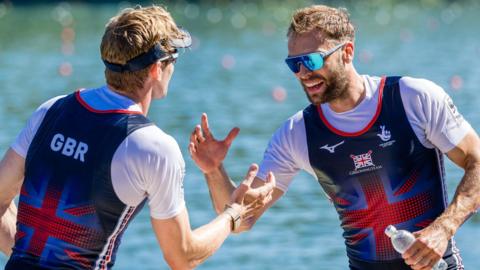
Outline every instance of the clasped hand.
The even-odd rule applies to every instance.
[[[404,252],[402,256],[406,263],[414,270],[431,270],[442,257],[446,250],[448,243],[448,238],[446,233],[439,227],[433,223],[422,230],[413,233],[416,238],[416,240],[409,249]]]
[[[256,164],[252,164],[249,169],[245,178],[242,182],[233,192],[231,196],[231,205],[240,213],[241,219],[241,225],[233,233],[239,233],[250,229],[264,207],[267,204],[272,200],[272,195],[275,184],[275,180],[272,173],[270,173],[265,185],[256,188],[252,188],[252,183],[258,171],[258,167]]]
[[[201,118],[201,125],[197,125],[190,136],[189,151],[192,158],[203,173],[207,175],[210,174],[221,173],[223,160],[224,160],[233,141],[239,132],[239,128],[236,127],[231,130],[224,140],[216,140],[210,129],[207,115],[204,113]],[[237,232],[248,230],[259,216],[260,213],[264,210],[264,206],[268,204],[272,199],[272,195],[275,185],[275,176],[270,171],[264,184],[255,188],[252,185],[258,171],[258,165],[252,164],[249,168],[245,179],[233,192],[230,197],[230,202],[234,204],[234,207],[240,211],[242,216],[242,224]],[[224,179],[224,181],[229,181],[229,179]]]

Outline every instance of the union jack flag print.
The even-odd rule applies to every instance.
[[[372,150],[367,151],[369,152],[363,154],[357,155],[350,155],[350,156],[353,160],[354,161],[355,169],[356,170],[367,167],[374,166],[371,156],[372,152]]]

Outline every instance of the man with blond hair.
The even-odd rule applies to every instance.
[[[460,226],[480,205],[480,142],[476,133],[458,111],[442,88],[428,80],[409,77],[380,77],[358,74],[353,65],[355,46],[355,30],[345,9],[338,9],[322,5],[315,5],[295,11],[288,32],[288,56],[285,61],[300,83],[311,104],[288,119],[274,134],[266,150],[258,174],[253,183],[255,187],[262,186],[269,170],[274,172],[277,182],[272,201],[252,217],[256,219],[286,192],[295,174],[302,169],[311,174],[319,183],[337,210],[343,229],[350,269],[374,270],[379,269],[431,269],[442,256],[450,269],[464,269],[453,236]],[[191,137],[190,150],[192,156],[205,175],[218,212],[228,199],[234,188],[221,164],[230,145],[214,139],[210,131],[206,115],[202,115],[201,126],[196,127]],[[465,171],[451,203],[447,205],[443,159],[443,153]],[[415,233],[416,241],[403,255],[397,254],[384,231],[389,224]],[[233,138],[239,129],[233,129]]]
[[[267,201],[274,185],[272,176],[265,188],[251,189],[250,185],[258,168],[255,164],[250,167],[245,180],[226,203],[223,211],[211,222],[195,230],[191,230],[184,200],[183,183],[185,165],[177,142],[146,118],[151,101],[166,96],[179,48],[190,46],[191,40],[188,33],[177,26],[168,12],[161,7],[153,6],[144,8],[126,9],[108,22],[101,44],[101,55],[106,67],[105,72],[107,85],[96,89],[83,89],[69,95],[56,97],[46,102],[37,109],[0,163],[0,249],[11,255],[5,269],[112,269],[120,240],[129,223],[148,200],[152,226],[166,261],[172,269],[192,269],[216,251],[231,232],[239,230],[240,225],[248,226],[248,218],[254,210]],[[11,199],[20,192],[16,231],[14,228],[16,208]],[[15,241],[12,253],[13,235],[15,230]],[[248,203],[243,201],[248,192]]]

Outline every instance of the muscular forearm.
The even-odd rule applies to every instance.
[[[231,232],[232,224],[232,219],[230,215],[222,213],[210,222],[192,231],[189,222],[188,213],[185,209],[175,217],[164,220],[152,218],[152,224],[159,243],[163,251],[164,257],[171,269],[192,269],[212,255],[221,245]]]
[[[230,202],[230,197],[235,189],[235,184],[230,179],[222,164],[218,169],[208,173],[205,176],[209,189],[212,202],[217,213],[221,213],[224,209],[225,205]]]
[[[465,222],[467,218],[477,210],[480,206],[480,162],[476,161],[477,162],[472,162],[465,167],[465,174],[458,186],[452,202],[440,217],[435,220],[434,225],[441,226],[450,237],[452,237],[460,226]]]
[[[13,201],[12,201],[2,216],[0,220],[0,251],[9,256],[11,253],[11,249],[14,243],[14,238],[16,230],[16,221],[17,209]]]
[[[231,217],[225,213],[221,213],[218,217],[209,223],[203,226],[198,228],[193,231],[192,240],[192,244],[188,252],[188,259],[192,268],[198,265],[204,261],[209,257],[220,247],[231,232]]]

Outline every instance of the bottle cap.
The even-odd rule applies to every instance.
[[[390,237],[392,237],[397,231],[397,229],[392,225],[388,225],[390,226],[387,226],[385,230],[385,234]]]

